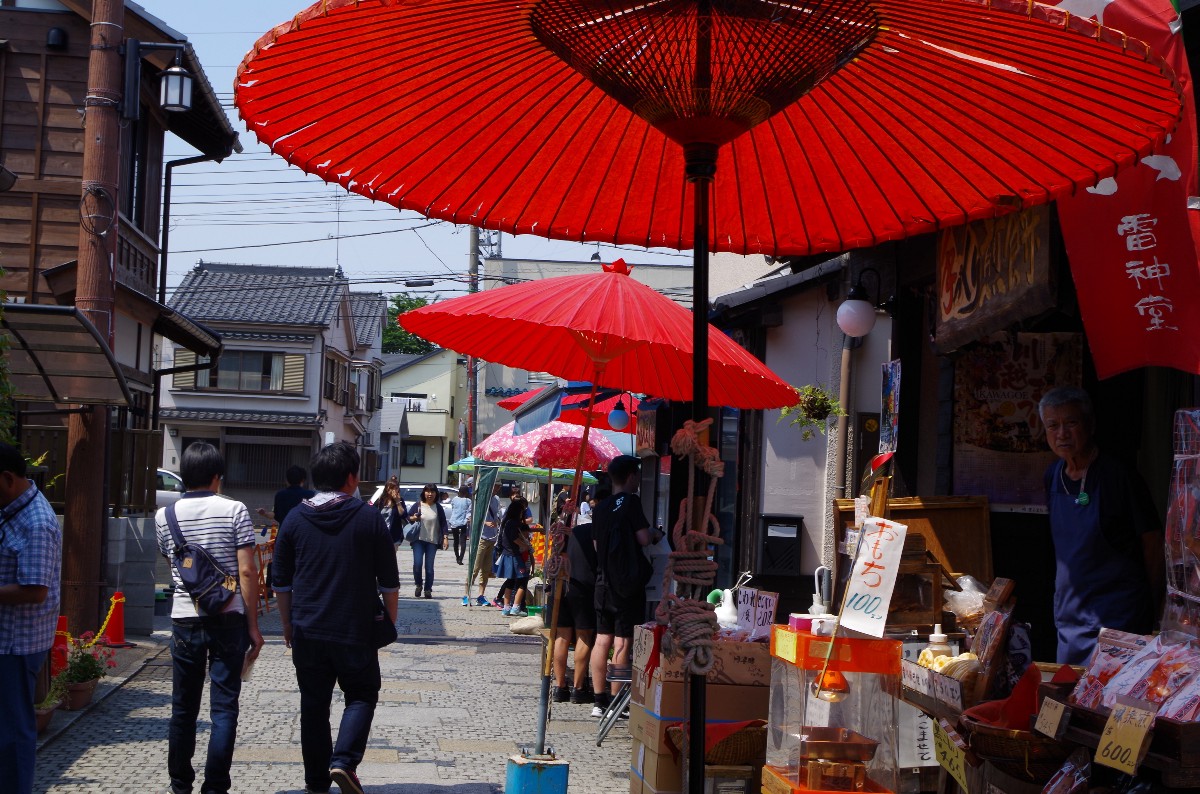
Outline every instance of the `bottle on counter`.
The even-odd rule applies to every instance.
[[[942,624],[935,624],[933,633],[929,635],[929,644],[926,648],[930,660],[943,656],[952,656],[953,652],[951,647],[947,641],[947,635],[942,632]],[[923,653],[922,656],[927,655]]]

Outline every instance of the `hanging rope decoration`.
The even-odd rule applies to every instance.
[[[673,551],[669,554],[663,587],[664,594],[655,615],[657,622],[668,627],[662,642],[662,650],[670,656],[682,654],[688,671],[696,675],[705,675],[713,665],[712,645],[717,623],[714,605],[707,603],[706,596],[715,581],[717,566],[709,547],[723,543],[718,522],[712,512],[717,480],[725,471],[716,448],[700,443],[700,435],[712,422],[711,418],[699,422],[689,421],[672,437],[671,448],[676,455],[690,458],[687,496],[681,503],[678,520],[672,529]],[[691,526],[696,496],[695,482],[697,468],[709,476],[708,488],[696,526]]]
[[[543,573],[544,581],[548,583],[561,581],[569,584],[570,576],[570,561],[565,553],[567,538],[571,532],[565,521],[560,519],[555,521],[547,531],[548,541],[543,563]]]

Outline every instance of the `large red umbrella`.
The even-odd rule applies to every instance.
[[[676,400],[690,400],[693,388],[692,313],[630,276],[628,267],[620,259],[600,272],[554,278],[491,289],[425,306],[402,314],[398,321],[406,330],[441,346],[506,366],[545,372],[561,377]],[[796,392],[763,364],[720,331],[709,327],[709,399],[712,404],[752,409],[782,407],[796,403]]]
[[[1086,18],[1021,0],[820,0],[791,4],[760,0],[664,0],[647,4],[609,0],[322,0],[264,35],[239,67],[234,100],[250,131],[289,162],[362,195],[437,218],[518,234],[688,249],[693,248],[693,212],[682,143],[720,146],[712,190],[711,249],[782,255],[844,250],[934,230],[1067,196],[1147,154],[1175,124],[1181,101],[1170,71],[1143,45]],[[706,56],[696,31],[706,18],[711,36]]]

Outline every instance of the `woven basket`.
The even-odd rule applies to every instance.
[[[745,766],[761,766],[765,761],[767,737],[767,726],[748,726],[718,742],[706,752],[705,763],[712,765]],[[668,738],[676,748],[682,751],[687,743],[683,726],[672,726],[667,729]]]
[[[987,760],[1007,774],[1019,779],[1031,782],[1045,782],[1057,771],[1072,749],[1065,744],[1029,731],[1001,728],[983,723],[964,715],[960,719],[959,724],[970,748],[977,755]]]

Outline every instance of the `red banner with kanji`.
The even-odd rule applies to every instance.
[[[1168,366],[1200,375],[1200,268],[1193,222],[1200,232],[1200,221],[1193,221],[1187,203],[1197,192],[1197,154],[1196,111],[1178,12],[1170,0],[1044,0],[1048,3],[1147,42],[1174,70],[1183,90],[1183,113],[1178,127],[1163,145],[1135,165],[1074,196],[1058,201],[1058,211],[1089,346],[1101,379],[1141,366]]]

